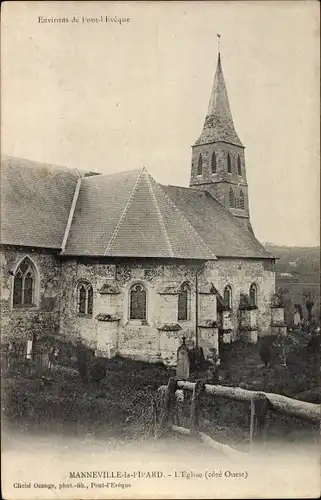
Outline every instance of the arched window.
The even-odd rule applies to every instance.
[[[228,173],[232,173],[232,169],[231,160],[230,154],[228,152],[227,159],[227,167]]]
[[[130,310],[129,319],[133,319],[147,320],[147,296],[146,289],[140,284],[136,284],[131,287],[130,293]]]
[[[242,174],[242,169],[240,156],[238,155],[237,161],[238,171],[238,175],[241,176]]]
[[[249,293],[250,299],[250,303],[252,307],[257,307],[257,287],[255,283],[252,283],[250,287]]]
[[[216,173],[217,171],[217,164],[216,155],[214,151],[213,151],[211,159],[211,173]]]
[[[232,290],[230,286],[228,285],[227,285],[224,290],[224,304],[226,308],[231,309],[232,309]]]
[[[240,192],[239,203],[239,208],[243,210],[244,210],[245,207],[244,196],[242,189]]]
[[[229,193],[229,205],[231,208],[235,208],[235,199],[234,192],[232,188],[230,188]]]
[[[32,261],[29,257],[25,257],[20,263],[16,270],[14,274],[13,287],[13,308],[27,306],[35,306],[37,301],[36,298],[36,284],[37,272],[35,266]]]
[[[191,292],[190,287],[187,283],[184,283],[180,288],[178,298],[178,321],[186,321],[190,319],[190,296]]]
[[[198,166],[197,173],[198,175],[202,175],[202,167],[203,163],[202,160],[202,156],[200,153],[198,161]]]
[[[92,285],[88,282],[80,282],[77,287],[77,313],[87,315],[92,315],[93,311],[93,290]]]

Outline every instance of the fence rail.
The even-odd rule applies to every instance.
[[[160,416],[157,424],[157,414],[154,419],[155,423],[155,434],[158,438],[165,432],[170,430],[183,435],[198,437],[201,442],[206,444],[215,450],[231,457],[236,457],[240,455],[240,451],[218,442],[199,430],[199,421],[201,406],[201,397],[205,394],[242,402],[249,403],[250,407],[250,422],[249,437],[251,452],[253,444],[265,443],[267,438],[267,431],[270,411],[311,422],[319,422],[321,415],[321,405],[301,401],[278,394],[247,390],[238,387],[234,387],[205,384],[201,379],[194,383],[186,381],[178,381],[174,378],[170,378],[167,386],[159,387],[158,392],[162,397]],[[182,399],[178,393],[185,390],[192,391],[189,428],[180,426],[180,406]]]
[[[243,389],[238,387],[234,387],[215,385],[205,385],[204,393],[211,395],[242,402],[250,402],[259,395],[262,395],[267,398],[270,404],[270,410],[285,416],[289,416],[313,422],[320,420],[321,412],[321,405],[302,401],[274,393],[265,393],[261,391],[255,391]],[[182,389],[193,391],[195,383],[184,381],[177,381],[177,388]]]

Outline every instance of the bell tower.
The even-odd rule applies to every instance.
[[[200,136],[192,147],[192,161],[190,187],[197,188],[208,191],[229,210],[236,217],[250,228],[249,213],[248,187],[246,177],[244,147],[239,138],[235,129],[229,103],[228,96],[221,63],[221,57],[219,52],[213,87],[203,128]]]

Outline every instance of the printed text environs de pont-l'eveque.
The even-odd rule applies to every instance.
[[[76,24],[101,24],[105,23],[110,24],[127,24],[131,22],[131,18],[124,16],[125,17],[115,16],[102,15],[97,17],[74,16],[68,17],[38,16],[38,23],[43,24],[67,24],[71,23]]]

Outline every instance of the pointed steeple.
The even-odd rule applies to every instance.
[[[232,116],[230,108],[226,86],[222,69],[221,57],[219,52],[215,76],[207,113],[202,133],[196,142],[195,145],[221,141],[239,146],[243,146],[235,130]]]

